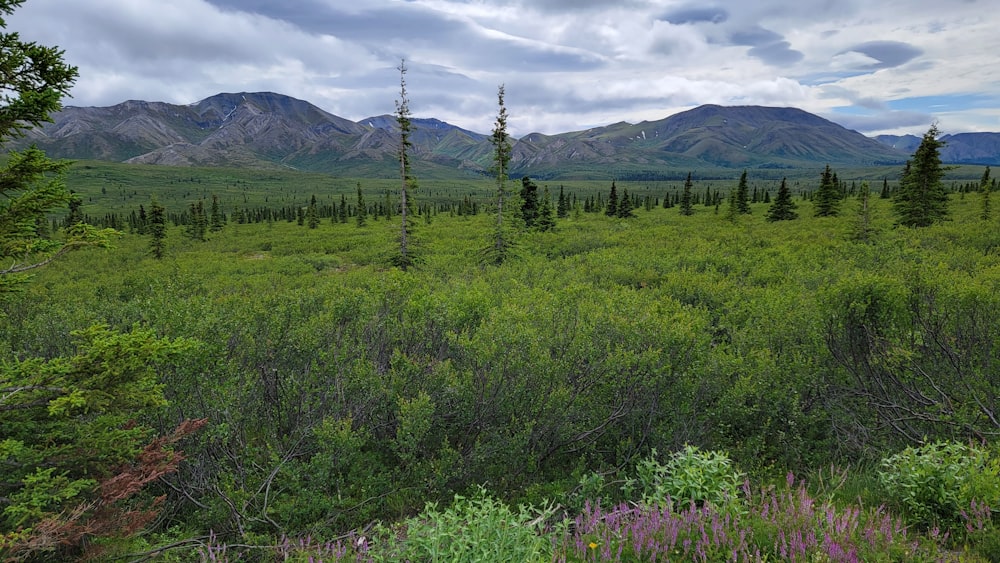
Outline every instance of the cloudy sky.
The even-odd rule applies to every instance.
[[[399,95],[399,61],[405,57],[410,108],[415,117],[432,117],[488,134],[497,115],[497,85],[505,84],[510,133],[519,137],[531,132],[558,133],[624,121],[656,120],[700,104],[794,106],[810,111],[864,133],[923,133],[935,120],[943,132],[1000,131],[1000,11],[992,0],[52,0],[29,0],[5,21],[25,39],[60,47],[81,74],[66,105],[107,106],[131,99],[189,104],[221,92],[272,91],[303,99],[352,121],[393,112]]]

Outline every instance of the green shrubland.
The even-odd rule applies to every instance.
[[[891,200],[870,197],[865,239],[856,238],[858,201],[848,196],[836,217],[816,217],[802,190],[792,189],[799,219],[768,222],[768,204],[759,202],[731,221],[713,207],[695,203],[689,217],[677,207],[636,206],[630,219],[579,210],[594,190],[549,231],[514,229],[517,254],[499,266],[483,265],[479,252],[491,240],[496,220],[487,212],[460,214],[443,205],[418,217],[421,263],[404,272],[389,265],[397,248],[398,221],[369,216],[362,226],[325,217],[313,228],[286,220],[228,224],[199,241],[168,220],[161,259],[154,258],[149,238],[126,227],[111,249],[84,249],[41,268],[19,294],[3,302],[0,343],[8,379],[33,361],[53,366],[82,354],[73,332],[94,326],[144,342],[185,343],[168,357],[128,365],[155,370],[157,402],[130,406],[131,422],[114,415],[133,452],[153,436],[169,436],[182,421],[207,419],[205,426],[175,442],[185,460],[145,485],[159,515],[142,537],[86,543],[110,553],[139,553],[174,544],[176,553],[233,554],[280,548],[284,541],[332,541],[350,534],[398,552],[466,548],[436,538],[442,527],[487,510],[497,520],[532,523],[536,539],[518,544],[531,552],[576,560],[562,541],[575,531],[558,523],[599,506],[666,506],[649,500],[670,497],[678,514],[690,507],[738,518],[773,546],[781,525],[759,515],[763,489],[796,507],[795,523],[810,521],[795,486],[782,498],[786,472],[806,476],[801,486],[836,519],[860,500],[863,522],[877,522],[881,503],[928,549],[990,551],[993,523],[980,507],[996,500],[992,440],[998,429],[995,413],[1000,272],[997,226],[981,218],[981,198],[951,193],[951,221],[919,229],[895,226]],[[937,441],[984,453],[955,471],[976,470],[944,504],[921,507],[900,491],[906,476],[875,478],[919,466]],[[848,468],[841,487],[821,487],[822,468]],[[421,543],[403,547],[408,522]],[[902,554],[917,547],[885,543]],[[357,181],[344,187],[356,202]],[[22,508],[7,511],[12,527]],[[632,195],[644,189],[619,182]]]

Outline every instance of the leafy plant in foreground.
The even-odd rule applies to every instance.
[[[655,449],[649,457],[642,460],[636,465],[637,479],[643,503],[650,505],[660,505],[672,503],[678,508],[692,503],[697,506],[711,504],[718,508],[734,507],[739,501],[738,493],[743,482],[743,475],[733,467],[732,462],[724,452],[702,451],[688,444],[681,450],[673,453],[663,465],[657,462]]]
[[[538,510],[522,506],[515,511],[480,488],[472,497],[455,496],[455,502],[446,510],[440,510],[431,502],[421,514],[404,522],[402,538],[392,537],[379,553],[379,559],[387,561],[501,561],[519,562],[550,560],[552,546],[545,530],[545,522],[551,518],[555,510],[549,506]]]
[[[953,442],[935,442],[919,447],[909,447],[898,453],[882,460],[878,475],[880,483],[885,490],[890,501],[904,509],[914,523],[927,527],[940,524],[951,528],[960,523],[966,510],[975,502],[984,504],[988,507],[1000,505],[1000,460],[990,458],[989,452],[981,448]]]

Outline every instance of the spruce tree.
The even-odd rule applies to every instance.
[[[569,206],[569,202],[564,193],[564,188],[561,184],[558,199],[556,216],[561,219],[568,217]]]
[[[309,229],[317,229],[320,223],[319,212],[318,212],[316,196],[312,195],[309,206],[307,207],[306,216],[306,223]]]
[[[399,241],[399,253],[393,260],[396,266],[405,271],[415,263],[411,247],[412,227],[410,213],[412,206],[412,192],[416,187],[416,181],[411,172],[409,152],[412,147],[410,137],[412,130],[411,114],[407,94],[405,76],[407,71],[404,59],[398,68],[400,75],[400,98],[396,103],[396,118],[400,133],[398,155],[401,185],[400,194],[400,205],[401,223]]]
[[[749,191],[747,177],[747,171],[744,170],[741,175],[735,195],[735,205],[736,213],[741,214],[750,214],[751,210],[749,200]]]
[[[154,258],[159,259],[163,257],[165,248],[166,224],[165,210],[158,202],[154,195],[150,204],[148,232],[151,238],[150,245]]]
[[[70,192],[70,198],[68,202],[68,208],[69,212],[65,221],[65,228],[68,230],[74,226],[83,222],[84,218],[82,211],[82,200],[72,189]]]
[[[536,226],[539,231],[544,232],[553,230],[555,226],[555,220],[553,216],[553,210],[550,193],[547,186],[543,190]]]
[[[337,217],[340,223],[346,223],[348,219],[348,207],[346,198],[346,194],[341,194],[340,204],[337,210]],[[409,200],[412,201],[412,196]]]
[[[145,235],[148,231],[148,217],[144,206],[140,203],[136,227],[136,233],[140,235]]]
[[[221,231],[224,225],[224,221],[218,200],[218,196],[213,194],[210,215],[210,220],[209,229],[212,233]]]
[[[185,231],[186,235],[196,241],[205,241],[208,223],[207,218],[205,214],[202,199],[197,202],[189,205],[189,221]]]
[[[634,204],[628,193],[627,189],[625,189],[617,207],[617,217],[622,218],[632,218],[636,216],[633,212]]]
[[[924,134],[921,143],[912,158],[908,160],[892,205],[899,225],[914,227],[925,227],[944,220],[948,217],[948,193],[942,181],[945,169],[942,165],[939,152],[944,143],[937,138],[939,133],[936,125],[932,125],[928,132]]]
[[[619,199],[615,182],[613,180],[610,190],[606,207],[605,208],[605,214],[610,217],[616,217],[618,214],[618,207]]]
[[[786,178],[783,178],[776,196],[769,210],[766,219],[771,222],[797,219],[798,215],[795,211],[797,206],[792,200],[791,193],[787,185]]]
[[[6,293],[27,280],[27,272],[43,266],[67,251],[90,245],[108,245],[111,231],[99,231],[83,223],[76,223],[67,229],[67,236],[61,240],[50,240],[38,245],[38,224],[51,213],[61,211],[66,205],[82,203],[66,188],[65,173],[71,162],[50,160],[43,151],[32,145],[26,149],[11,152],[0,160],[0,269],[0,294]],[[24,136],[26,131],[50,121],[50,114],[61,109],[61,100],[70,90],[78,75],[78,68],[65,64],[62,50],[22,40],[17,32],[0,32],[0,92],[0,144]],[[6,17],[22,4],[24,0],[2,0],[0,4],[0,29],[6,29]],[[77,213],[82,219],[82,213],[77,207]]]
[[[356,223],[358,227],[362,227],[366,225],[367,211],[360,182],[357,182],[357,200]]]
[[[680,200],[680,213],[684,216],[689,216],[693,215],[692,188],[693,190],[692,175],[689,171],[685,182]]]
[[[539,204],[538,187],[528,176],[524,176],[521,181],[522,183],[522,188],[520,192],[521,201],[520,216],[526,228],[531,229],[535,226],[539,216]]]
[[[870,201],[870,187],[867,181],[863,181],[858,196],[859,204],[857,220],[853,235],[854,239],[861,242],[870,242],[874,231],[872,224],[872,215]]]
[[[509,165],[512,155],[512,146],[507,131],[507,113],[504,102],[505,92],[505,87],[501,84],[498,88],[498,112],[491,138],[491,142],[494,148],[492,169],[495,175],[497,191],[497,216],[494,233],[490,245],[483,251],[483,262],[499,266],[510,257],[513,247],[513,242],[507,231],[503,216]]]
[[[737,190],[731,190],[729,196],[727,209],[725,219],[731,222],[736,222],[737,218],[739,215],[737,199]],[[718,205],[715,210],[718,211]]]
[[[826,166],[821,176],[821,182],[819,188],[813,197],[814,207],[814,216],[818,217],[831,216],[836,216],[839,212],[839,205],[841,198],[840,191],[834,180],[834,176],[829,165]]]

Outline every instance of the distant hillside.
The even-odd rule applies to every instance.
[[[980,133],[964,133],[944,135],[939,138],[946,143],[939,151],[943,162],[954,164],[1000,165],[1000,133],[982,132]],[[887,135],[876,136],[879,142],[912,155],[920,143],[922,138],[912,135],[899,136]]]
[[[219,94],[188,106],[133,100],[109,107],[68,107],[54,115],[54,122],[30,133],[29,140],[56,157],[184,166],[284,167],[346,176],[391,177],[397,173],[398,130],[394,115],[373,116],[356,122],[333,115],[305,101],[267,92]],[[659,120],[634,124],[622,122],[602,127],[553,135],[532,133],[514,142],[511,177],[526,174],[542,178],[675,177],[690,169],[711,170],[818,168],[826,164],[855,167],[902,163],[912,152],[877,141],[800,109],[752,106],[730,107],[706,105]],[[435,119],[414,119],[413,162],[417,176],[436,177],[486,174],[490,167],[493,148],[487,135],[466,130]],[[998,140],[990,150],[979,143],[961,153],[964,162],[1000,155]]]

